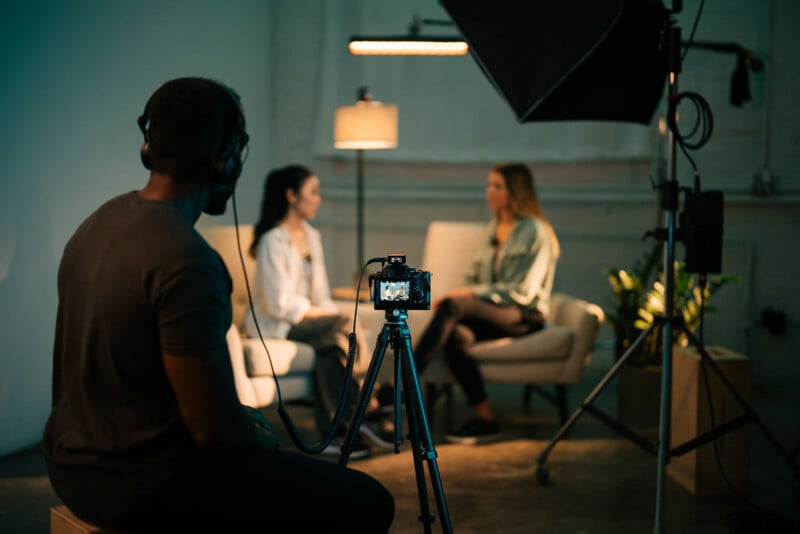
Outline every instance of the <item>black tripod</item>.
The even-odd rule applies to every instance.
[[[800,480],[800,475],[791,457],[782,447],[689,330],[680,318],[674,315],[674,270],[675,242],[679,234],[676,223],[679,200],[679,189],[676,177],[675,159],[676,151],[677,105],[680,98],[677,89],[677,74],[680,70],[679,46],[680,42],[680,29],[668,25],[665,29],[663,46],[666,50],[669,73],[668,93],[669,153],[667,169],[668,179],[662,185],[662,199],[666,228],[657,228],[654,235],[664,242],[664,316],[656,318],[639,336],[563,425],[537,459],[536,476],[540,483],[547,483],[550,474],[544,464],[550,451],[584,412],[588,411],[613,429],[627,437],[647,451],[658,455],[655,517],[654,534],[664,533],[663,518],[663,495],[665,484],[666,465],[671,457],[683,454],[712,440],[717,436],[735,429],[751,420],[755,421],[764,434],[788,463],[794,475]],[[702,364],[710,367],[744,410],[743,414],[722,425],[675,448],[671,448],[671,402],[673,331],[677,328],[685,332],[689,340],[699,350]],[[654,329],[662,327],[662,364],[659,433],[657,441],[653,443],[626,427],[617,420],[591,405],[594,400],[617,373],[628,358],[637,352],[643,342]]]
[[[405,399],[409,432],[408,436],[411,441],[421,514],[419,520],[423,523],[425,532],[430,533],[434,517],[430,510],[428,499],[423,460],[427,461],[432,486],[442,524],[442,532],[453,533],[438,468],[436,452],[431,435],[423,402],[421,390],[412,354],[410,333],[407,323],[408,311],[400,309],[390,309],[385,311],[386,321],[378,338],[356,406],[356,410],[348,427],[342,447],[339,461],[340,465],[346,465],[352,450],[382,363],[388,344],[393,347],[395,358],[394,374],[396,387],[395,392],[394,420],[395,424],[395,453],[399,453],[399,446],[402,440],[401,399],[401,383]]]

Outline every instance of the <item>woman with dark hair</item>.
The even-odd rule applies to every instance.
[[[485,442],[500,436],[500,427],[488,399],[478,364],[467,352],[470,345],[478,341],[509,336],[519,336],[541,329],[547,316],[559,252],[558,240],[550,224],[540,209],[532,174],[527,167],[519,162],[495,166],[489,174],[485,193],[487,205],[493,213],[478,244],[474,260],[465,276],[465,285],[450,291],[433,305],[435,312],[413,353],[419,373],[441,351],[474,411],[474,418],[445,438],[449,441],[470,444]]]
[[[257,270],[254,285],[253,300],[258,326],[250,313],[245,317],[245,329],[252,338],[262,336],[300,341],[313,345],[316,353],[314,369],[317,424],[323,434],[328,430],[339,404],[348,348],[348,333],[353,320],[341,313],[331,297],[320,232],[310,224],[321,204],[320,181],[309,169],[299,165],[291,165],[270,171],[266,179],[260,217],[254,228],[254,239],[249,253],[256,259]],[[389,439],[378,421],[370,420],[360,426],[361,434],[380,446],[388,448],[393,447],[393,438]],[[358,397],[358,385],[352,378],[347,401],[348,408],[341,421],[344,426],[349,420]],[[350,457],[354,459],[368,455],[370,449],[359,440]],[[343,438],[346,426],[339,429]],[[338,453],[338,449],[331,448],[330,453]]]

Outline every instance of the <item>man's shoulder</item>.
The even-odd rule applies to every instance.
[[[121,208],[123,209],[130,204],[132,192],[128,193],[124,193],[108,199],[102,203],[91,213],[85,219],[84,223],[106,216],[107,213],[113,213]]]
[[[131,250],[140,250],[143,255],[160,263],[179,265],[181,259],[196,262],[215,264],[218,257],[214,250],[172,204],[142,198],[133,191],[112,198],[99,207],[96,213],[96,222],[119,234],[124,231],[126,246]]]

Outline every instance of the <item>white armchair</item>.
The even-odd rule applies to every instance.
[[[567,386],[577,383],[590,359],[592,349],[599,326],[605,318],[600,307],[564,293],[553,292],[550,313],[545,328],[535,333],[513,338],[504,338],[476,343],[469,352],[479,362],[482,374],[487,381],[525,385],[525,403],[535,389],[557,405],[562,423],[567,419]],[[452,288],[463,284],[463,275],[471,259],[483,226],[481,222],[432,221],[428,227],[423,252],[422,269],[431,272],[432,301]],[[449,393],[452,378],[440,358],[436,358],[435,362],[427,368],[420,380],[426,385],[426,394],[429,410],[441,390]],[[433,313],[410,313],[409,321],[413,332],[421,333]],[[542,385],[554,385],[554,394],[542,389]]]
[[[237,393],[241,403],[257,408],[268,406],[276,400],[277,393],[271,367],[260,339],[248,338],[242,328],[245,314],[250,312],[249,298],[237,242],[236,227],[231,225],[199,227],[199,232],[220,255],[225,263],[233,281],[232,303],[233,309],[233,323],[227,334],[228,347],[232,364]],[[269,338],[265,340],[280,387],[281,395],[284,401],[305,400],[313,395],[313,375],[314,349],[308,344],[285,340]],[[252,288],[255,276],[255,261],[248,252],[253,236],[253,225],[239,225],[238,233],[248,282]]]
[[[250,299],[245,281],[245,273],[252,292],[256,268],[255,261],[248,253],[253,237],[253,225],[239,225],[238,230],[241,252],[237,243],[237,227],[232,225],[198,227],[198,231],[220,255],[225,263],[233,281],[232,301],[233,313],[233,323],[227,334],[227,338],[237,392],[241,403],[258,408],[265,407],[276,401],[277,393],[273,372],[277,375],[283,401],[308,400],[313,396],[313,381],[314,349],[306,343],[274,338],[258,339],[248,337],[244,332],[243,325],[245,315],[250,313]],[[358,322],[356,332],[358,336],[357,358],[354,369],[354,377],[359,378],[366,370],[369,360],[370,351]],[[354,303],[334,300],[343,314],[352,315]],[[271,367],[264,346],[268,349],[272,363]]]

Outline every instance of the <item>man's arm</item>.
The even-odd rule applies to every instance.
[[[202,448],[208,450],[238,450],[256,447],[271,448],[277,446],[277,442],[272,434],[250,415],[247,409],[240,403],[236,394],[229,357],[226,350],[216,354],[194,355],[184,355],[162,354],[166,372],[176,396],[182,417],[194,440]]]

